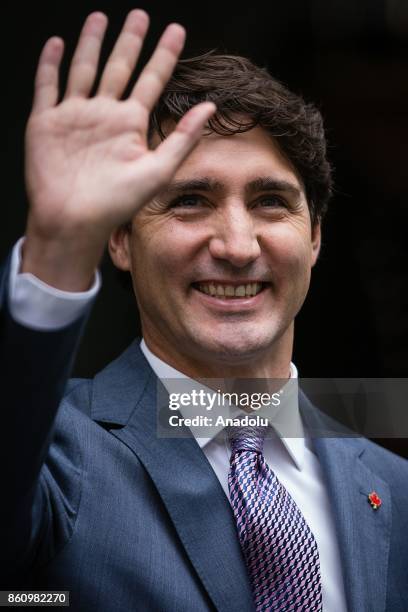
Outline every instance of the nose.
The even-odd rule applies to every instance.
[[[255,231],[254,222],[249,211],[244,207],[231,207],[218,217],[216,226],[209,243],[209,251],[213,258],[225,260],[239,268],[245,267],[259,257],[261,251],[257,236]]]

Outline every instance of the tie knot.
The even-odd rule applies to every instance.
[[[261,453],[263,453],[264,440],[266,433],[266,427],[258,426],[247,426],[243,427],[235,426],[229,426],[227,430],[228,439],[231,447],[232,454],[241,450],[246,450]]]

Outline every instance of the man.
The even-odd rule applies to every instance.
[[[25,239],[17,244],[1,276],[2,389],[4,393],[2,461],[7,499],[1,504],[3,588],[70,590],[73,610],[94,610],[306,610],[401,611],[407,608],[406,532],[407,462],[363,439],[269,438],[255,448],[221,429],[204,441],[191,430],[186,438],[157,436],[157,381],[174,378],[284,379],[297,376],[291,360],[295,317],[304,301],[320,247],[320,223],[331,189],[320,114],[244,58],[210,55],[176,64],[185,35],[180,25],[169,25],[127,99],[120,100],[134,69],[149,22],[146,13],[135,9],[128,16],[92,98],[100,47],[108,20],[100,12],[88,16],[71,64],[66,92],[59,103],[58,73],[64,45],[55,37],[45,44],[37,71],[33,108],[26,131],[26,179],[30,208]],[[66,383],[87,313],[100,283],[96,268],[107,241],[116,267],[130,272],[141,318],[143,337],[92,380]],[[302,433],[326,422],[302,394],[285,408]],[[259,484],[247,495],[245,477]],[[283,508],[275,501],[277,492],[286,501]]]

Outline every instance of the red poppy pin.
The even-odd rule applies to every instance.
[[[368,500],[374,510],[378,510],[382,503],[381,499],[375,491],[372,491],[368,496]]]

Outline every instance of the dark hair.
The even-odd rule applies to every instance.
[[[326,142],[322,117],[315,105],[305,103],[301,97],[293,93],[269,74],[266,69],[257,66],[245,57],[217,53],[213,50],[197,57],[180,60],[170,80],[167,84],[150,118],[149,140],[156,131],[161,138],[165,138],[164,125],[168,120],[177,122],[193,105],[205,101],[213,101],[217,106],[217,113],[209,120],[208,127],[210,131],[223,135],[230,135],[260,126],[274,137],[303,180],[311,216],[312,224],[323,217],[332,191],[331,167],[326,157]]]

